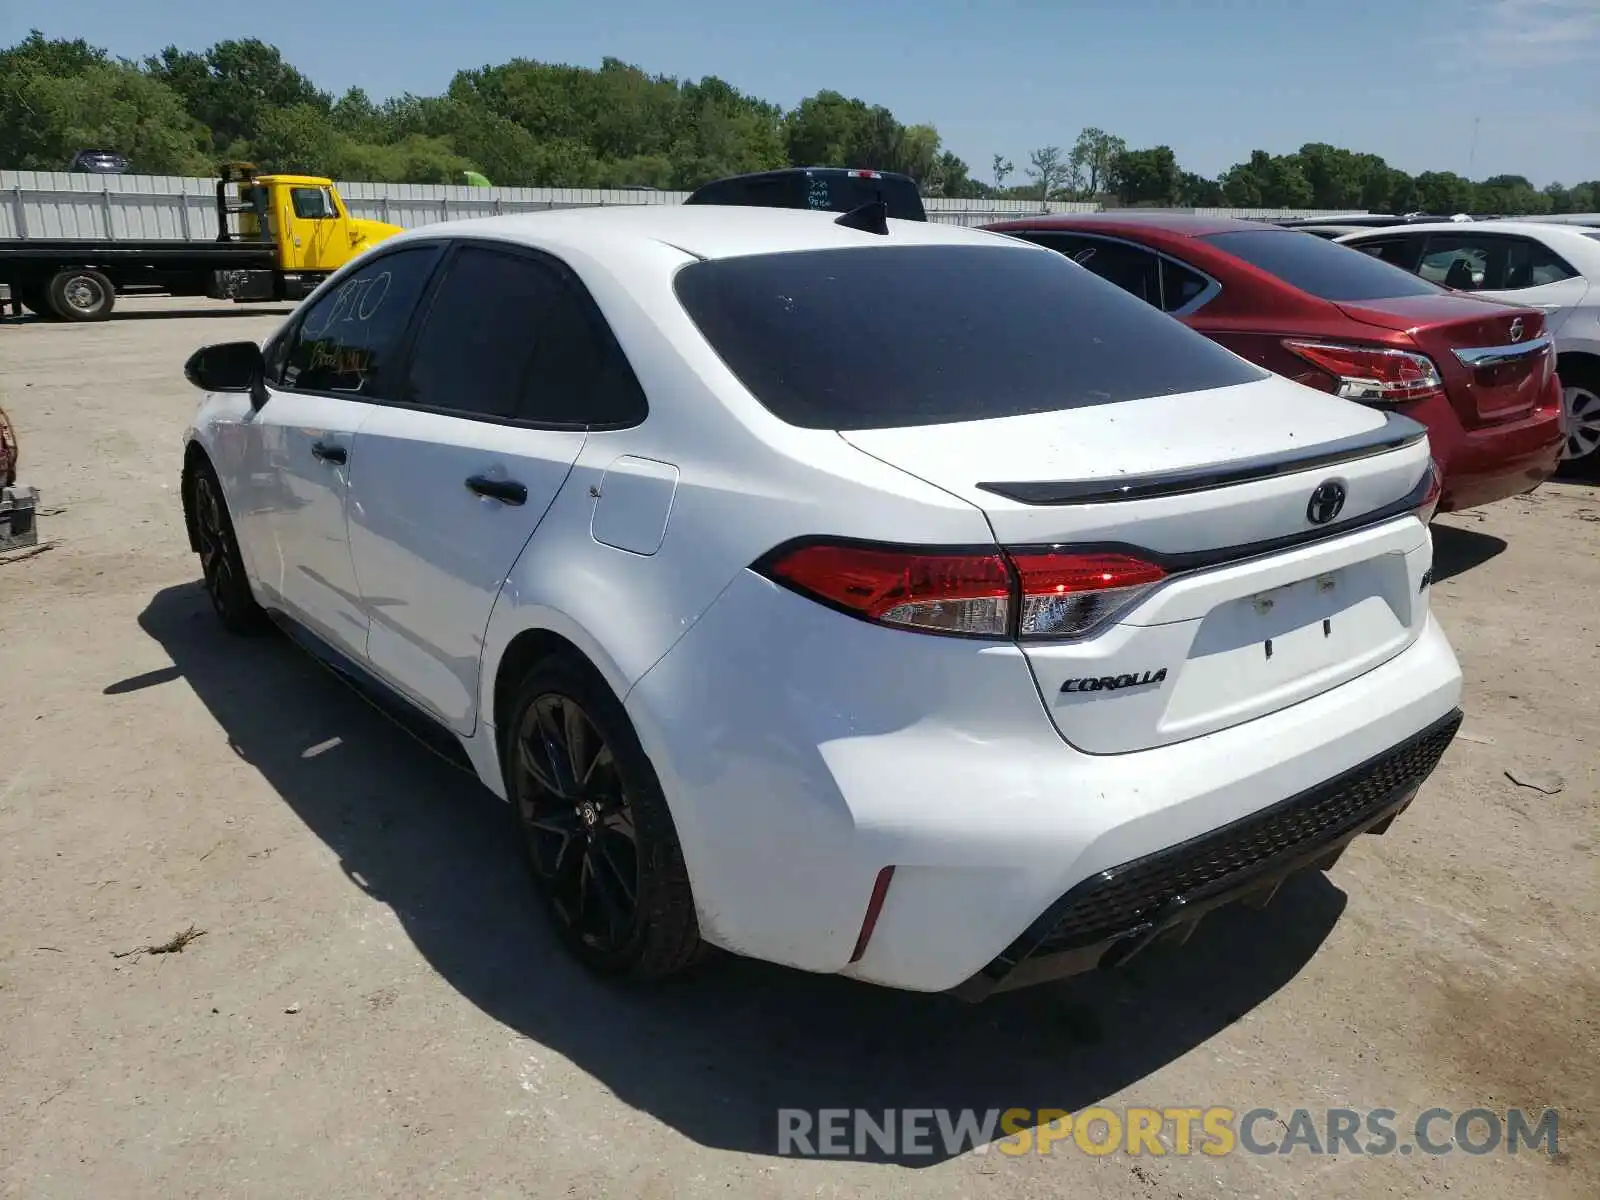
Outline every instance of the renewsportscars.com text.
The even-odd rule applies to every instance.
[[[780,1109],[777,1114],[778,1154],[804,1157],[949,1156],[992,1149],[1007,1155],[1066,1152],[1103,1156],[1119,1153],[1134,1155],[1353,1155],[1357,1156],[1544,1153],[1558,1155],[1558,1110],[1427,1109],[1407,1117],[1389,1108],[1296,1108],[1285,1113],[1264,1108],[1194,1107],[1092,1107],[1073,1114],[1060,1109]]]

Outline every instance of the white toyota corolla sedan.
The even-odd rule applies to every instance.
[[[1288,873],[1330,865],[1358,834],[1384,830],[1434,768],[1459,724],[1460,669],[1428,605],[1437,478],[1420,425],[1294,384],[1258,368],[1052,251],[978,231],[850,213],[643,205],[465,221],[397,235],[330,278],[263,347],[239,342],[197,351],[185,373],[206,394],[186,438],[181,488],[190,537],[220,619],[240,632],[274,621],[513,804],[537,885],[566,944],[598,971],[656,978],[688,966],[705,946],[895,987],[969,995],[1122,961],[1228,900],[1268,897]]]

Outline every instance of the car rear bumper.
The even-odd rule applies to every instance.
[[[1156,749],[1109,755],[1082,754],[1061,740],[1017,647],[891,630],[844,617],[746,572],[629,694],[626,704],[670,800],[706,939],[737,953],[911,990],[976,992],[1095,964],[1117,945],[1178,921],[1177,895],[1199,910],[1257,889],[1288,870],[1327,858],[1355,835],[1402,808],[1437,760],[1403,750],[1419,735],[1440,739],[1460,701],[1461,676],[1448,640],[1431,617],[1410,647],[1353,681],[1254,721]],[[1191,885],[1161,883],[1161,867],[1221,836],[1233,843],[1250,831],[1283,844]],[[1104,926],[1073,928],[1089,940],[1053,941],[1088,887],[1107,880],[1155,879],[1155,890]],[[894,868],[869,938],[858,946],[877,881],[886,866]],[[1335,819],[1309,824],[1305,814],[1331,805]]]
[[[1005,952],[954,990],[967,999],[1106,966],[1120,966],[1160,939],[1186,940],[1203,917],[1215,908],[1242,900],[1266,904],[1289,876],[1306,869],[1328,869],[1361,833],[1381,833],[1408,806],[1449,745],[1462,721],[1458,709],[1405,741],[1330,780],[1202,836],[1103,871],[1077,884],[1039,917]]]
[[[1553,382],[1548,395],[1540,406],[1518,420],[1470,430],[1463,428],[1454,412],[1443,399],[1407,414],[1427,425],[1434,458],[1440,463],[1444,477],[1440,511],[1460,511],[1531,491],[1553,475],[1559,464],[1564,438],[1560,385]]]

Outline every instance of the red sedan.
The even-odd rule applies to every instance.
[[[1247,359],[1284,376],[1355,401],[1403,413],[1425,424],[1445,479],[1441,510],[1459,510],[1530,491],[1555,472],[1563,443],[1560,387],[1543,312],[1457,294],[1357,251],[1299,231],[1247,221],[1182,214],[1126,212],[1029,217],[985,227],[1058,250],[1094,272],[1145,299]]]

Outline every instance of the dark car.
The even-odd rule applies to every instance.
[[[885,203],[888,218],[927,221],[926,211],[915,181],[903,174],[855,168],[810,167],[783,169],[728,177],[701,186],[684,201],[689,204],[696,204],[807,209],[846,213],[878,199]]]
[[[79,150],[67,167],[68,172],[107,174],[127,174],[131,165],[127,157],[114,152],[101,150]]]
[[[1235,219],[1124,211],[1115,213],[1044,216],[991,224],[987,228],[1055,249],[1248,359],[1298,382],[1423,422],[1445,479],[1441,510],[1459,510],[1530,491],[1554,473],[1562,447],[1561,390],[1544,312],[1457,294],[1345,246],[1288,228]]]

